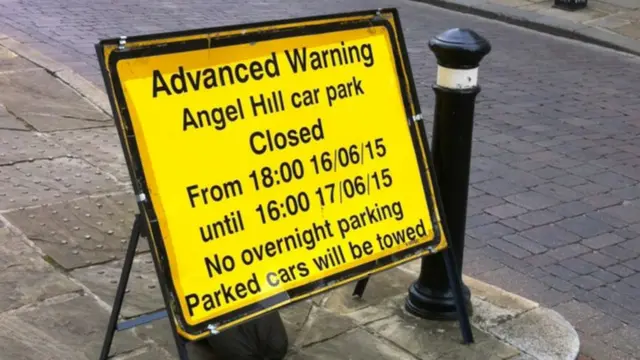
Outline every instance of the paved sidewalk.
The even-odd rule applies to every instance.
[[[572,11],[554,8],[554,0],[414,0],[421,2],[495,19],[549,33],[592,43],[635,54],[640,55],[640,1],[634,0],[588,0],[588,6],[583,9]]]
[[[44,69],[0,45],[0,165],[0,344],[0,360],[90,360],[98,357],[120,273],[129,230],[136,208],[118,138],[109,116]],[[413,262],[373,277],[362,300],[351,298],[352,284],[280,310],[288,331],[291,350],[288,359],[414,360],[419,359],[575,359],[579,349],[579,338],[573,327],[559,314],[536,303],[470,278],[465,280],[473,292],[475,345],[463,346],[457,323],[420,320],[406,313],[403,304],[409,286],[417,277],[419,262]],[[117,334],[112,353],[117,359],[156,360],[176,358],[168,323],[166,319]],[[142,245],[135,261],[122,316],[129,318],[161,309],[163,304],[149,252]],[[213,359],[211,348],[201,342],[189,346],[193,360]],[[68,75],[67,82],[88,85],[74,75]],[[32,59],[48,60],[31,52]]]
[[[398,0],[329,0],[323,1],[257,0],[234,2],[215,0],[160,0],[152,4],[74,0],[7,0],[0,3],[0,31],[13,37],[0,42],[25,55],[108,110],[92,45],[98,38],[318,14],[393,5],[399,8],[424,116],[430,120],[434,101],[431,87],[436,77],[435,61],[426,44],[429,38],[450,27],[470,27],[492,41],[493,49],[480,68],[481,91],[476,109],[467,245],[465,252],[464,273],[553,308],[567,318],[579,331],[583,353],[599,360],[639,358],[640,350],[640,203],[640,148],[636,139],[640,136],[640,61],[638,57],[548,35],[412,1]],[[119,156],[119,146],[98,155],[90,153],[92,163],[107,167],[112,156]],[[80,140],[96,144],[116,134],[107,132],[94,139],[78,130]],[[56,59],[55,63],[32,52],[34,48]],[[89,82],[72,75],[72,70],[83,75]],[[57,136],[71,136],[61,131]]]

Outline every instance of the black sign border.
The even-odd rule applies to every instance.
[[[104,79],[108,89],[113,111],[118,110],[123,126],[116,126],[122,145],[129,149],[131,158],[126,156],[132,182],[137,194],[144,194],[147,200],[139,203],[140,210],[146,214],[147,222],[157,257],[160,261],[162,274],[157,274],[172,299],[172,312],[176,315],[181,328],[190,335],[198,337],[209,331],[208,324],[219,326],[245,319],[295,303],[321,292],[325,292],[345,284],[385,270],[380,268],[399,265],[417,256],[429,254],[444,240],[440,231],[439,221],[443,216],[438,217],[434,205],[441,207],[434,174],[429,172],[432,184],[429,183],[423,155],[420,151],[424,151],[429,169],[433,169],[430,153],[422,134],[424,127],[423,121],[415,121],[415,115],[420,113],[419,102],[409,63],[399,18],[395,9],[391,10],[398,33],[389,21],[380,16],[364,19],[262,31],[243,35],[239,34],[215,38],[183,40],[167,44],[157,44],[113,51],[109,58],[107,71],[104,57],[99,54]],[[199,50],[283,38],[368,28],[374,26],[384,26],[390,37],[397,75],[410,131],[434,233],[431,241],[358,266],[331,276],[288,290],[196,325],[190,325],[186,322],[177,298],[160,229],[150,197],[121,83],[117,71],[117,64],[120,60]],[[175,33],[173,36],[184,36],[239,28],[248,29],[272,25],[362,15],[373,15],[371,11],[349,13],[248,24],[243,26],[224,27]],[[173,35],[165,33],[160,36],[139,36],[135,40],[168,38]],[[431,200],[429,184],[433,187],[436,204]],[[114,40],[107,40],[98,45],[113,44]],[[412,104],[416,114],[411,114]],[[114,86],[110,86],[109,79]]]

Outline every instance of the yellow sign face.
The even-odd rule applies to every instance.
[[[447,247],[437,213],[430,176],[418,142],[418,135],[409,104],[416,100],[408,95],[395,35],[387,22],[362,21],[303,31],[283,31],[245,37],[239,35],[212,42],[200,39],[174,46],[114,51],[108,60],[119,107],[126,108],[126,117],[136,140],[130,145],[136,149],[146,185],[146,190],[161,238],[160,252],[164,254],[182,330],[191,333],[209,323],[224,327],[263,312]]]

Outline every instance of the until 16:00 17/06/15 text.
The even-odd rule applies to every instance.
[[[317,196],[320,206],[324,207],[330,204],[341,203],[347,199],[351,199],[358,196],[368,195],[373,191],[378,191],[392,186],[393,180],[390,169],[386,168],[366,174],[344,179],[337,182],[332,182],[318,188],[314,192]],[[262,223],[272,222],[306,212],[310,210],[312,205],[311,199],[305,190],[298,193],[287,195],[282,201],[272,200],[264,204],[260,204],[255,210],[259,215]]]

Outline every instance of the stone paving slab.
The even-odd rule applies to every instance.
[[[579,346],[578,336],[568,323],[554,311],[541,308],[538,304],[470,278],[464,277],[473,294],[474,315],[472,319],[475,343],[471,345],[462,345],[458,322],[425,321],[408,314],[403,308],[407,287],[416,277],[411,271],[417,262],[413,262],[404,267],[389,270],[373,276],[362,299],[345,300],[353,289],[353,283],[293,304],[279,310],[288,334],[290,349],[287,359],[405,359],[409,360],[424,359],[519,359],[523,360],[540,359],[561,359],[574,360]],[[165,352],[176,356],[174,343],[167,318],[135,328],[134,333],[152,346],[129,357],[144,359],[158,349],[163,350],[156,353],[163,358]],[[205,341],[189,344],[189,352],[196,360],[215,360],[215,351]],[[391,289],[381,286],[389,283],[398,284]],[[341,300],[329,301],[333,293]]]
[[[287,357],[287,359],[296,360],[314,360],[337,359],[362,360],[412,360],[416,358],[387,341],[381,339],[362,329],[357,329],[343,335],[303,350]],[[347,355],[345,350],[351,350]]]
[[[298,303],[279,310],[280,315],[283,320],[290,344],[294,344],[298,342],[298,338],[303,329],[314,304],[313,299],[299,302]]]
[[[45,358],[55,360],[78,359],[87,358],[84,354],[73,346],[58,343],[53,337],[53,335],[42,332],[36,327],[30,325],[13,316],[0,316],[0,344],[3,350],[0,359],[41,359]],[[39,341],[34,343],[35,340]]]
[[[164,352],[168,353],[171,357],[175,359],[177,355],[175,342],[170,327],[169,320],[165,318],[151,323],[140,326],[134,329],[136,335],[145,341],[152,341],[156,347]]]
[[[388,292],[378,287],[367,288],[363,299],[359,300],[364,307],[360,306],[345,314],[335,313],[333,307],[317,307],[313,304],[301,334],[295,341],[290,358],[295,359],[311,358],[362,359],[372,358],[377,359],[508,359],[521,353],[518,349],[502,342],[475,327],[475,344],[468,346],[460,345],[461,337],[457,322],[438,322],[421,320],[406,313],[403,306],[406,295],[406,289],[396,291],[395,295],[389,297]],[[334,291],[348,293],[353,289],[351,283]],[[389,276],[400,274],[400,270],[391,270]],[[285,314],[290,309],[283,309],[283,318],[287,318]]]
[[[59,302],[41,304],[31,309],[11,314],[0,314],[0,359],[7,360],[21,359],[28,360],[40,360],[44,359],[59,360],[84,360],[95,359],[102,346],[104,330],[109,314],[90,295],[73,297]],[[120,332],[115,337],[112,349],[112,354],[126,353],[144,346],[144,343],[130,332]]]
[[[172,360],[176,358],[161,349],[155,348],[146,348],[139,351],[133,352],[129,354],[123,356],[119,359],[126,360]]]
[[[568,339],[564,336],[571,325],[565,321],[557,321],[560,315],[556,312],[541,308],[536,308],[511,321],[505,322],[494,327],[492,332],[502,339],[509,339],[510,343],[528,353],[532,354],[547,353],[550,359],[561,358],[572,349],[579,348],[579,341],[578,337]],[[530,336],[531,329],[535,327],[540,329],[546,333],[544,338],[536,338]]]
[[[122,310],[121,315],[126,318],[130,318],[164,308],[164,303],[150,252],[135,257]],[[95,295],[108,304],[112,305],[120,277],[123,264],[123,260],[118,260],[106,264],[77,269],[69,274],[88,288]]]
[[[408,286],[414,281],[417,274],[411,269],[419,269],[419,261],[413,261],[399,268],[383,272],[389,283],[397,284],[396,290],[392,291],[379,286],[368,286],[363,299],[350,299],[360,304],[348,306],[331,304],[325,299],[320,307],[313,305],[303,329],[315,332],[313,340],[318,344],[327,344],[323,339],[334,339],[340,329],[348,333],[354,329],[354,323],[359,327],[367,330],[412,354],[413,358],[424,359],[440,358],[451,359],[505,359],[514,357],[520,354],[524,347],[518,346],[505,337],[505,343],[496,342],[497,330],[509,324],[514,327],[526,323],[528,327],[528,337],[535,333],[541,337],[530,341],[541,341],[552,334],[552,329],[559,329],[564,335],[554,337],[574,350],[561,349],[559,354],[551,353],[556,348],[542,349],[534,349],[526,353],[535,358],[572,359],[576,356],[579,345],[578,337],[566,321],[558,319],[557,313],[544,319],[553,322],[548,332],[528,320],[519,320],[525,315],[541,308],[538,304],[471,278],[465,277],[465,281],[472,291],[474,314],[471,320],[475,330],[476,343],[470,347],[460,346],[460,333],[456,322],[434,322],[419,320],[404,311],[404,302]],[[315,319],[328,318],[321,310],[332,312],[334,317],[340,316],[349,318],[354,322],[331,320],[329,326],[314,325]],[[353,289],[353,283],[334,290],[343,300]],[[306,353],[306,344],[315,344],[298,338],[296,344]],[[283,314],[291,310],[285,309]],[[315,313],[323,313],[316,317]]]
[[[40,255],[9,228],[0,228],[0,313],[19,308],[23,306],[37,303],[49,298],[82,290],[80,286],[70,280],[64,275],[55,271],[53,267],[45,262]]]
[[[55,142],[38,133],[29,131],[20,131],[0,129],[0,166],[5,165],[9,165],[20,162],[48,159],[63,157],[71,153]]]
[[[4,105],[0,103],[0,128],[4,129],[13,130],[28,130],[28,129],[25,123],[17,119],[16,117],[9,113]]]
[[[358,326],[355,321],[348,317],[340,315],[321,307],[312,306],[308,314],[304,325],[294,342],[292,342],[293,347],[305,347],[337,336]]]
[[[377,304],[385,300],[387,297],[406,292],[410,283],[416,279],[413,275],[398,269],[391,269],[391,270],[380,273],[370,278],[366,288],[371,289],[375,289],[374,296],[368,295],[366,303],[352,296],[353,286],[347,286],[331,292],[325,295],[320,304],[334,312],[340,314],[348,314],[366,307]]]
[[[0,74],[18,71],[22,71],[34,69],[40,69],[39,67],[31,62],[25,58],[20,56],[14,52],[5,47],[0,46]]]
[[[112,175],[118,180],[127,184],[131,183],[121,144],[115,126],[108,127],[78,130],[60,131],[49,134],[52,139],[63,146],[75,155],[81,157],[88,162],[100,169]]]
[[[21,72],[0,73],[0,87],[4,89],[0,94],[0,102],[15,115],[32,126],[39,131],[45,131],[64,130],[78,128],[87,128],[108,125],[111,120],[104,112],[82,99],[82,97],[71,89],[62,85],[60,81],[52,76],[44,70],[29,71],[29,76],[24,76]]]
[[[159,349],[164,353],[170,355],[169,358],[174,359],[178,359],[175,343],[168,319],[162,319],[149,324],[144,325],[135,329],[136,334],[142,339],[153,344],[153,349]],[[197,342],[191,342],[187,344],[187,351],[191,360],[216,360],[215,355],[211,348],[208,344],[205,339]]]
[[[36,243],[55,263],[67,270],[117,259],[123,257],[129,240],[131,228],[137,208],[133,195],[128,193],[78,199],[73,201],[55,204],[48,206],[21,209],[9,212],[4,215],[11,223],[21,229],[29,239]],[[149,247],[142,239],[139,243],[138,251],[146,251]]]
[[[518,350],[508,345],[501,343],[487,334],[476,330],[474,334],[475,343],[471,347],[460,346],[460,333],[457,323],[438,323],[422,321],[408,316],[396,315],[367,325],[367,327],[408,351],[419,359],[468,359],[472,357],[478,359],[507,359],[519,354]]]
[[[32,47],[22,43],[8,36],[0,36],[0,45],[17,54],[42,68],[50,70],[54,72],[61,71],[62,65],[45,56]]]
[[[9,166],[0,167],[0,211],[4,211],[37,205],[49,204],[62,201],[68,201],[83,196],[88,196],[96,192],[110,192],[124,189],[123,185],[117,182],[110,176],[101,172],[84,160],[66,157],[29,161]]]

